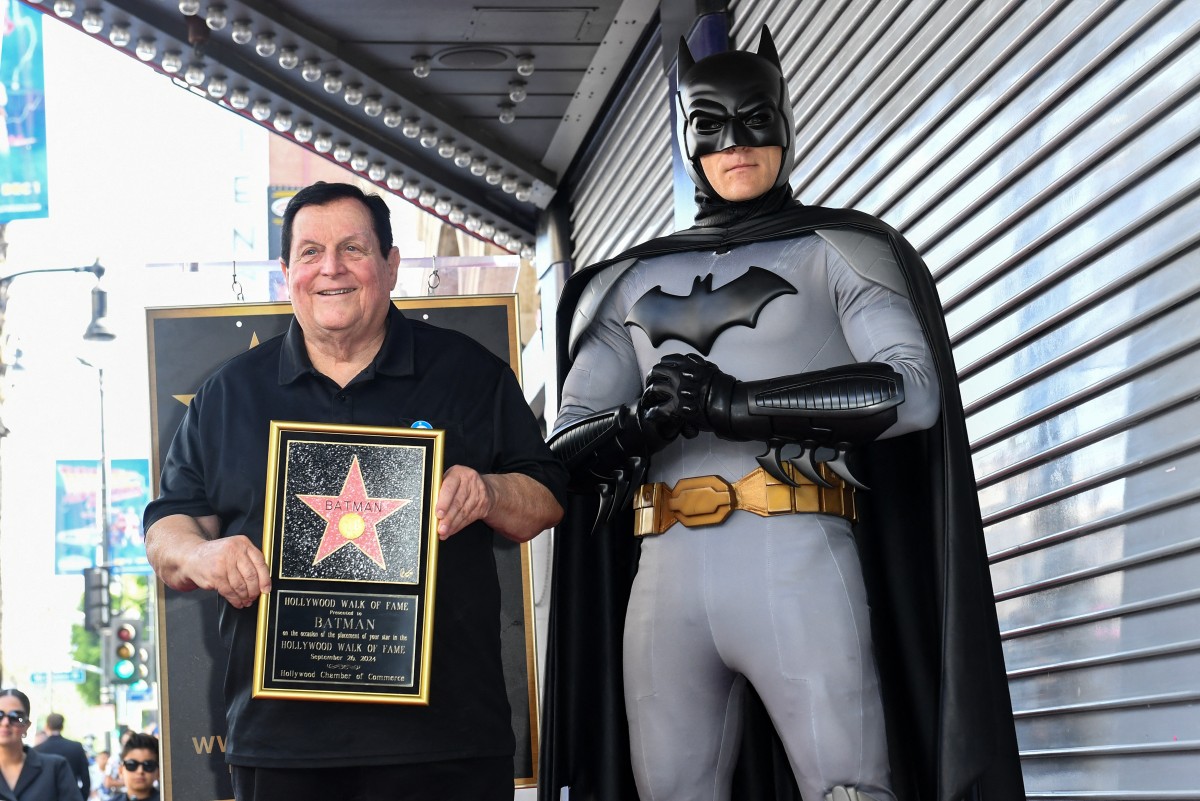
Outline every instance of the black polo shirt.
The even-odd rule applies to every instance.
[[[231,359],[203,384],[192,402],[163,464],[160,497],[146,508],[145,527],[168,515],[219,516],[222,536],[244,534],[261,547],[270,420],[409,427],[418,420],[445,431],[444,465],[466,465],[482,473],[524,473],[548,488],[563,502],[566,472],[547,447],[511,369],[468,336],[407,319],[391,307],[385,341],[374,362],[344,388],[312,368],[298,323],[293,319],[289,331]],[[514,746],[501,662],[499,627],[500,603],[490,528],[479,521],[440,544],[429,707],[251,699],[252,667],[257,605],[240,610],[223,603],[219,628],[231,652],[225,682],[228,724],[225,755],[231,764],[264,767],[309,767],[393,763],[512,755]]]

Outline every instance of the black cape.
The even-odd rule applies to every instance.
[[[941,384],[941,416],[931,429],[877,442],[865,448],[856,472],[872,490],[858,495],[860,520],[855,529],[872,611],[872,626],[883,689],[895,790],[900,801],[1015,801],[1025,797],[972,465],[958,384],[941,305],[931,276],[918,254],[901,235],[877,219],[859,212],[797,205],[724,228],[694,228],[656,239],[574,274],[564,286],[558,312],[559,389],[572,361],[568,330],[588,280],[602,267],[673,252],[719,249],[757,241],[797,237],[819,229],[850,228],[872,232],[890,240],[933,354]],[[559,787],[570,786],[570,801],[629,801],[637,798],[630,767],[622,682],[622,630],[630,586],[636,570],[637,548],[629,514],[593,532],[597,501],[575,494],[555,537],[539,774],[539,801],[559,801]],[[740,801],[800,798],[781,746],[757,697],[748,692],[745,733],[732,796]]]

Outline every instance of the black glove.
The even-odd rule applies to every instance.
[[[885,363],[858,363],[799,374],[742,382],[721,371],[716,365],[694,354],[665,356],[647,375],[647,387],[638,405],[638,418],[644,429],[655,429],[667,435],[695,436],[698,431],[710,431],[720,438],[738,441],[758,440],[768,444],[767,452],[759,457],[759,464],[779,481],[795,484],[782,468],[782,447],[786,442],[801,444],[802,454],[788,461],[813,483],[829,486],[817,469],[817,452],[822,447],[835,451],[834,459],[824,459],[835,474],[856,487],[865,488],[851,473],[844,459],[849,448],[873,441],[897,420],[897,408],[904,400],[902,376]]]
[[[647,375],[647,386],[639,403],[639,409],[644,409],[643,416],[647,422],[669,432],[673,430],[676,436],[695,437],[699,431],[714,431],[713,423],[709,414],[710,398],[714,395],[727,396],[736,382],[714,364],[703,359],[697,354],[671,354],[663,357]]]
[[[640,416],[668,431],[673,424],[682,436],[694,436],[697,431],[710,431],[722,438],[733,440],[781,440],[826,445],[859,444],[873,440],[896,420],[896,408],[903,400],[903,378],[889,365],[878,363],[860,363],[800,374],[746,382],[738,381],[696,354],[673,354],[664,357],[648,374],[647,387],[639,404]]]

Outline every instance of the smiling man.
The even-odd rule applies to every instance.
[[[799,205],[788,184],[797,145],[790,100],[778,54],[765,27],[758,52],[725,52],[697,61],[680,43],[676,134],[685,169],[696,185],[696,226],[648,243],[571,276],[559,306],[561,405],[551,444],[570,468],[573,491],[599,491],[599,511],[574,498],[557,542],[540,797],[552,801],[566,785],[584,797],[630,798],[627,773],[644,801],[765,799],[790,780],[807,801],[878,801],[1024,797],[963,415],[941,309],[929,273],[911,246],[896,231],[864,213]],[[731,792],[743,731],[743,701],[752,685],[786,754],[775,778],[764,778],[763,747],[749,754],[748,784]],[[598,521],[610,529],[606,536],[570,536]],[[757,729],[747,741],[767,744]]]
[[[565,473],[547,447],[510,368],[466,336],[402,317],[390,300],[399,262],[384,201],[351,185],[318,183],[297,192],[283,216],[282,259],[295,316],[288,332],[230,360],[203,384],[188,410],[164,462],[159,495],[144,514],[148,557],[158,576],[171,588],[216,590],[224,600],[219,627],[230,652],[226,673],[227,733],[225,751],[238,801],[481,799],[511,800],[514,741],[501,663],[499,589],[492,547],[493,532],[523,542],[559,521]],[[272,420],[402,427],[420,424],[446,431],[443,476],[436,506],[439,549],[429,707],[250,698],[258,597],[270,590],[270,575],[261,549],[269,425]]]

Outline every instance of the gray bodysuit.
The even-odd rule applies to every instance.
[[[721,524],[688,528],[679,525],[643,540],[624,631],[624,680],[634,774],[643,801],[727,800],[740,732],[739,699],[747,679],[760,694],[784,745],[803,796],[818,801],[835,785],[855,786],[882,801],[891,801],[885,732],[860,563],[848,520],[818,513],[765,517],[736,510]],[[737,324],[722,331],[704,357],[738,380],[764,379],[866,361],[886,362],[903,375],[906,399],[886,437],[930,427],[936,421],[939,390],[929,351],[885,239],[840,231],[744,245],[723,253],[683,252],[642,260],[622,272],[612,267],[595,275],[591,284],[609,289],[583,325],[575,358],[564,385],[557,429],[593,413],[636,401],[643,391],[645,374],[666,354],[698,352],[694,346],[670,337],[655,347],[642,327],[624,324],[631,307],[655,286],[670,295],[688,296],[696,278],[711,275],[714,292],[755,266],[775,273],[798,291],[766,301],[754,325]],[[704,431],[694,439],[678,439],[652,457],[649,479],[673,485],[679,478],[715,474],[733,482],[755,469],[763,442],[729,442]]]

